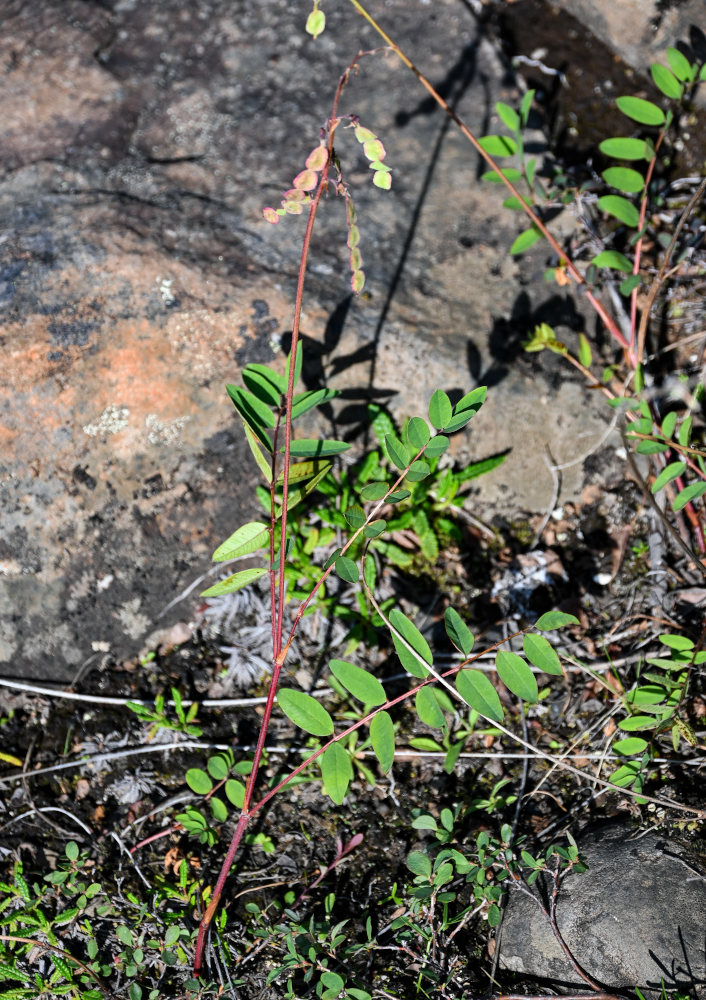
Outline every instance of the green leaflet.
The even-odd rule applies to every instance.
[[[632,272],[632,264],[623,254],[613,250],[605,250],[598,254],[591,262],[595,267],[604,267],[621,271],[627,273]]]
[[[498,674],[507,688],[524,701],[535,703],[538,699],[538,689],[536,680],[531,670],[522,658],[513,652],[505,650],[499,650],[496,659],[496,666]]]
[[[248,424],[244,422],[243,424],[248,444],[259,468],[268,484],[272,482],[272,470],[270,465],[263,454],[257,439]]]
[[[436,458],[443,454],[449,446],[449,438],[440,434],[436,434],[430,441],[425,450],[425,457],[428,459]]]
[[[675,512],[681,510],[688,503],[706,493],[706,482],[701,481],[691,484],[684,489],[677,495],[672,504],[672,508]]]
[[[696,73],[696,67],[692,65],[683,53],[674,47],[667,47],[667,58],[672,71],[679,81],[688,82],[694,80]]]
[[[350,445],[345,442],[333,440],[300,439],[291,441],[290,448],[290,456],[294,457],[311,458],[315,458],[331,456],[339,454],[349,449]],[[284,451],[284,445],[281,450]]]
[[[547,674],[561,676],[563,672],[557,653],[548,640],[533,633],[527,633],[523,639],[523,646],[525,654],[536,667]]]
[[[335,570],[338,576],[345,581],[351,583],[356,583],[359,578],[359,573],[357,565],[353,560],[348,557],[340,554],[335,561]]]
[[[634,754],[641,753],[647,748],[647,741],[639,737],[629,737],[612,744],[613,751],[621,755],[629,756]]]
[[[453,412],[452,404],[447,394],[442,390],[436,390],[432,396],[429,405],[429,419],[432,425],[438,430],[442,430],[451,419]]]
[[[383,773],[388,773],[394,761],[394,752],[395,748],[394,737],[394,726],[390,715],[385,711],[381,711],[371,720],[369,731],[373,749]]]
[[[405,470],[410,462],[410,457],[406,448],[395,434],[387,434],[385,438],[385,447],[390,461],[400,470]]]
[[[627,137],[616,137],[607,139],[599,144],[599,148],[604,155],[618,159],[627,160],[651,159],[649,149],[645,141],[639,139]]]
[[[412,463],[407,472],[406,477],[410,482],[418,482],[422,481],[428,477],[430,473],[430,467],[427,462],[421,460],[417,460]]]
[[[267,569],[263,566],[250,569],[242,570],[230,576],[202,592],[200,596],[207,597],[212,597],[219,596],[239,590],[258,579],[267,573]]]
[[[542,233],[533,223],[532,226],[518,235],[510,247],[509,253],[512,255],[523,253],[532,247],[536,242],[542,238]]]
[[[612,167],[603,171],[602,175],[607,184],[625,193],[636,193],[642,191],[644,184],[644,177],[638,172],[630,168],[622,167]]]
[[[292,406],[291,416],[293,420],[297,418],[309,410],[340,395],[339,390],[322,388],[304,393],[294,398]]]
[[[384,482],[373,482],[364,486],[360,493],[361,499],[365,501],[377,501],[383,498],[390,487]]]
[[[226,388],[229,396],[239,414],[268,452],[272,453],[272,444],[266,432],[266,428],[275,426],[275,419],[270,409],[250,392],[233,385],[227,385]]]
[[[319,461],[307,461],[290,464],[288,482],[290,486],[304,482],[319,474],[323,470],[328,471],[331,467],[331,463]],[[282,487],[284,479],[284,471],[279,474],[277,481],[277,485]]]
[[[334,731],[334,725],[330,715],[316,699],[304,692],[295,689],[281,688],[277,695],[277,700],[283,712],[295,725],[314,736],[331,736]]]
[[[406,429],[407,437],[410,446],[418,452],[427,445],[430,439],[430,432],[427,423],[423,418],[417,417],[412,417],[409,422]]]
[[[430,686],[426,686],[419,689],[416,695],[415,704],[417,713],[421,721],[428,726],[445,731],[447,727],[445,716],[437,700],[435,691]]]
[[[502,157],[514,155],[517,151],[517,144],[515,140],[509,137],[494,135],[488,135],[479,139],[480,146],[492,157]]]
[[[478,669],[463,669],[457,674],[456,681],[457,690],[467,704],[485,718],[502,723],[504,715],[498,694],[487,676]]]
[[[616,103],[619,109],[630,118],[638,123],[655,126],[662,125],[665,121],[665,115],[661,108],[649,101],[640,98],[629,96],[622,96],[617,98]]]
[[[621,196],[613,195],[607,195],[598,199],[597,203],[597,207],[602,211],[613,216],[626,225],[635,228],[639,225],[639,213],[636,207],[629,201]]]
[[[536,623],[536,628],[542,631],[552,631],[570,624],[579,625],[579,620],[574,616],[557,610],[544,613]]]
[[[674,100],[680,100],[683,93],[683,87],[671,71],[660,64],[651,64],[650,71],[655,84],[662,93]]]
[[[393,643],[403,665],[414,677],[425,677],[429,673],[395,632],[399,633],[425,663],[431,665],[433,661],[429,645],[414,624],[398,609],[392,609],[389,614],[390,624],[395,631],[392,635]]]
[[[353,770],[349,755],[337,741],[327,748],[319,759],[324,789],[336,805],[341,805],[345,797],[349,784],[353,777]]]
[[[268,407],[279,407],[282,399],[282,393],[272,377],[275,373],[269,371],[266,375],[263,371],[247,365],[242,371],[241,376],[247,388],[251,392]]]
[[[269,538],[269,527],[259,522],[249,522],[239,528],[224,542],[214,551],[212,559],[215,563],[228,560],[252,553],[267,545]]]
[[[329,664],[331,672],[336,678],[353,696],[364,704],[377,707],[385,703],[387,698],[384,688],[378,679],[362,668],[343,660],[332,659]]]
[[[449,638],[456,648],[466,657],[471,653],[474,643],[474,638],[467,626],[458,613],[454,608],[448,607],[444,614],[445,629]]]
[[[520,117],[516,111],[511,107],[503,102],[497,102],[495,106],[496,111],[501,120],[510,131],[515,132],[519,131],[521,126]]]

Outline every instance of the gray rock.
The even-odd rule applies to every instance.
[[[33,6],[6,0],[0,42],[4,132],[0,153],[0,351],[1,530],[0,539],[0,672],[67,680],[90,658],[130,656],[187,610],[177,608],[157,622],[160,610],[207,568],[213,547],[248,517],[256,474],[223,388],[248,361],[282,362],[280,345],[289,328],[303,224],[292,217],[271,228],[262,219],[262,206],[276,204],[318,139],[339,76],[355,52],[380,42],[348,4],[335,6],[326,33],[315,42],[304,34],[302,6],[275,0],[163,0],[159,2],[51,0]],[[309,382],[322,378],[347,393],[339,425],[349,430],[369,397],[387,400],[400,417],[420,409],[437,386],[462,392],[487,381],[492,392],[469,437],[460,435],[452,447],[466,460],[513,449],[503,468],[478,484],[479,496],[496,511],[543,511],[553,496],[546,449],[562,464],[602,440],[607,410],[555,357],[540,361],[522,355],[521,341],[537,321],[578,328],[584,321],[570,294],[543,282],[544,250],[518,263],[506,253],[523,222],[502,209],[503,192],[478,181],[478,159],[394,57],[366,58],[344,93],[341,113],[357,115],[385,141],[395,180],[390,194],[379,193],[354,141],[342,128],[337,146],[357,205],[368,296],[349,303],[343,206],[331,197],[318,215],[304,313]],[[395,0],[385,6],[385,21],[472,127],[481,134],[494,129],[494,102],[519,99],[502,62],[467,6],[411,4]],[[586,479],[580,462],[564,471],[562,500],[578,496]]]
[[[620,825],[605,825],[577,840],[590,868],[585,874],[568,877],[561,890],[557,906],[557,924],[566,943],[585,972],[610,989],[635,988],[659,990],[662,978],[667,987],[694,988],[697,995],[706,996],[706,870],[702,858],[679,842],[653,831],[637,839],[628,839],[631,831]],[[510,894],[502,927],[500,964],[509,970],[552,979],[586,989],[561,950],[546,919],[531,900],[517,892]]]

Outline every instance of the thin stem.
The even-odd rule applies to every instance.
[[[285,595],[285,579],[284,564],[286,551],[287,509],[291,444],[291,417],[297,349],[299,338],[305,279],[312,234],[317,210],[326,187],[333,158],[333,138],[338,123],[337,112],[341,94],[350,74],[363,54],[359,51],[339,79],[328,124],[328,155],[326,164],[322,170],[316,192],[310,203],[309,214],[303,240],[295,299],[284,427],[284,455],[278,583],[273,641],[273,669],[262,721],[258,737],[251,771],[247,781],[241,814],[215,885],[211,900],[200,923],[195,952],[194,973],[198,976],[201,967],[207,932],[218,904],[233,861],[252,813],[251,804],[282,667],[291,641],[282,650],[283,618]],[[271,524],[271,554],[273,558],[274,524]],[[274,588],[274,579],[271,573],[271,592]],[[273,454],[273,484],[275,458]]]
[[[437,104],[448,114],[463,134],[511,193],[520,203],[522,209],[534,225],[548,241],[561,261],[566,262],[566,268],[578,285],[586,286],[585,294],[595,311],[600,317],[615,340],[627,351],[633,362],[631,345],[622,333],[616,323],[588,288],[584,277],[569,258],[541,219],[478,141],[465,123],[447,103],[428,80],[369,13],[358,0],[349,0],[354,7],[385,41],[406,66],[410,69]]]

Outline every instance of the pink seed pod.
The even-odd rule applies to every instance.
[[[263,215],[266,221],[272,224],[277,224],[279,220],[279,213],[274,209],[270,207],[265,207],[267,208],[263,208]]]
[[[310,191],[314,189],[318,183],[318,175],[315,170],[307,169],[298,174],[293,181],[293,187],[298,190],[303,191]]]
[[[321,144],[310,153],[306,160],[306,166],[309,170],[320,171],[325,167],[328,161],[328,150],[326,144]]]

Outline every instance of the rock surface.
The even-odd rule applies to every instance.
[[[338,76],[358,49],[377,46],[377,38],[347,4],[331,12],[328,31],[315,43],[304,34],[301,8],[280,0],[193,0],[143,4],[130,0],[49,0],[37,6],[6,0],[0,51],[5,129],[0,155],[0,308],[3,358],[0,391],[2,526],[0,537],[0,672],[67,680],[88,661],[131,655],[182,612],[157,619],[162,608],[207,568],[213,546],[249,516],[254,475],[223,388],[247,361],[280,359],[291,312],[303,220],[289,218],[272,228],[262,221],[262,205],[276,203],[318,138]],[[503,468],[478,484],[480,497],[492,511],[545,510],[554,490],[547,455],[562,463],[600,442],[608,419],[605,408],[553,358],[540,361],[522,355],[521,340],[542,319],[577,330],[585,321],[569,293],[544,284],[545,252],[516,263],[506,253],[521,224],[501,207],[502,193],[480,182],[477,159],[393,57],[368,58],[345,90],[342,111],[356,114],[385,140],[395,181],[389,195],[373,189],[356,145],[342,136],[339,152],[358,207],[367,295],[349,302],[343,207],[330,197],[314,239],[305,309],[309,385],[323,378],[346,394],[339,420],[345,432],[355,426],[367,398],[386,399],[400,416],[419,410],[437,385],[460,392],[487,382],[492,392],[470,435],[453,442],[466,459],[513,449]],[[475,131],[493,129],[495,100],[517,101],[518,93],[506,67],[467,6],[392,1],[383,8],[386,23]],[[578,495],[585,481],[581,460],[563,472],[563,499]]]
[[[698,995],[706,997],[706,871],[702,860],[679,844],[654,831],[636,839],[628,839],[631,832],[621,825],[606,825],[577,840],[590,868],[585,874],[568,877],[561,890],[557,906],[557,921],[561,934],[582,968],[606,987],[659,990],[662,978],[668,988],[695,989]],[[502,928],[500,964],[513,971],[549,978],[585,988],[563,954],[545,918],[532,901],[518,893],[510,895]]]

